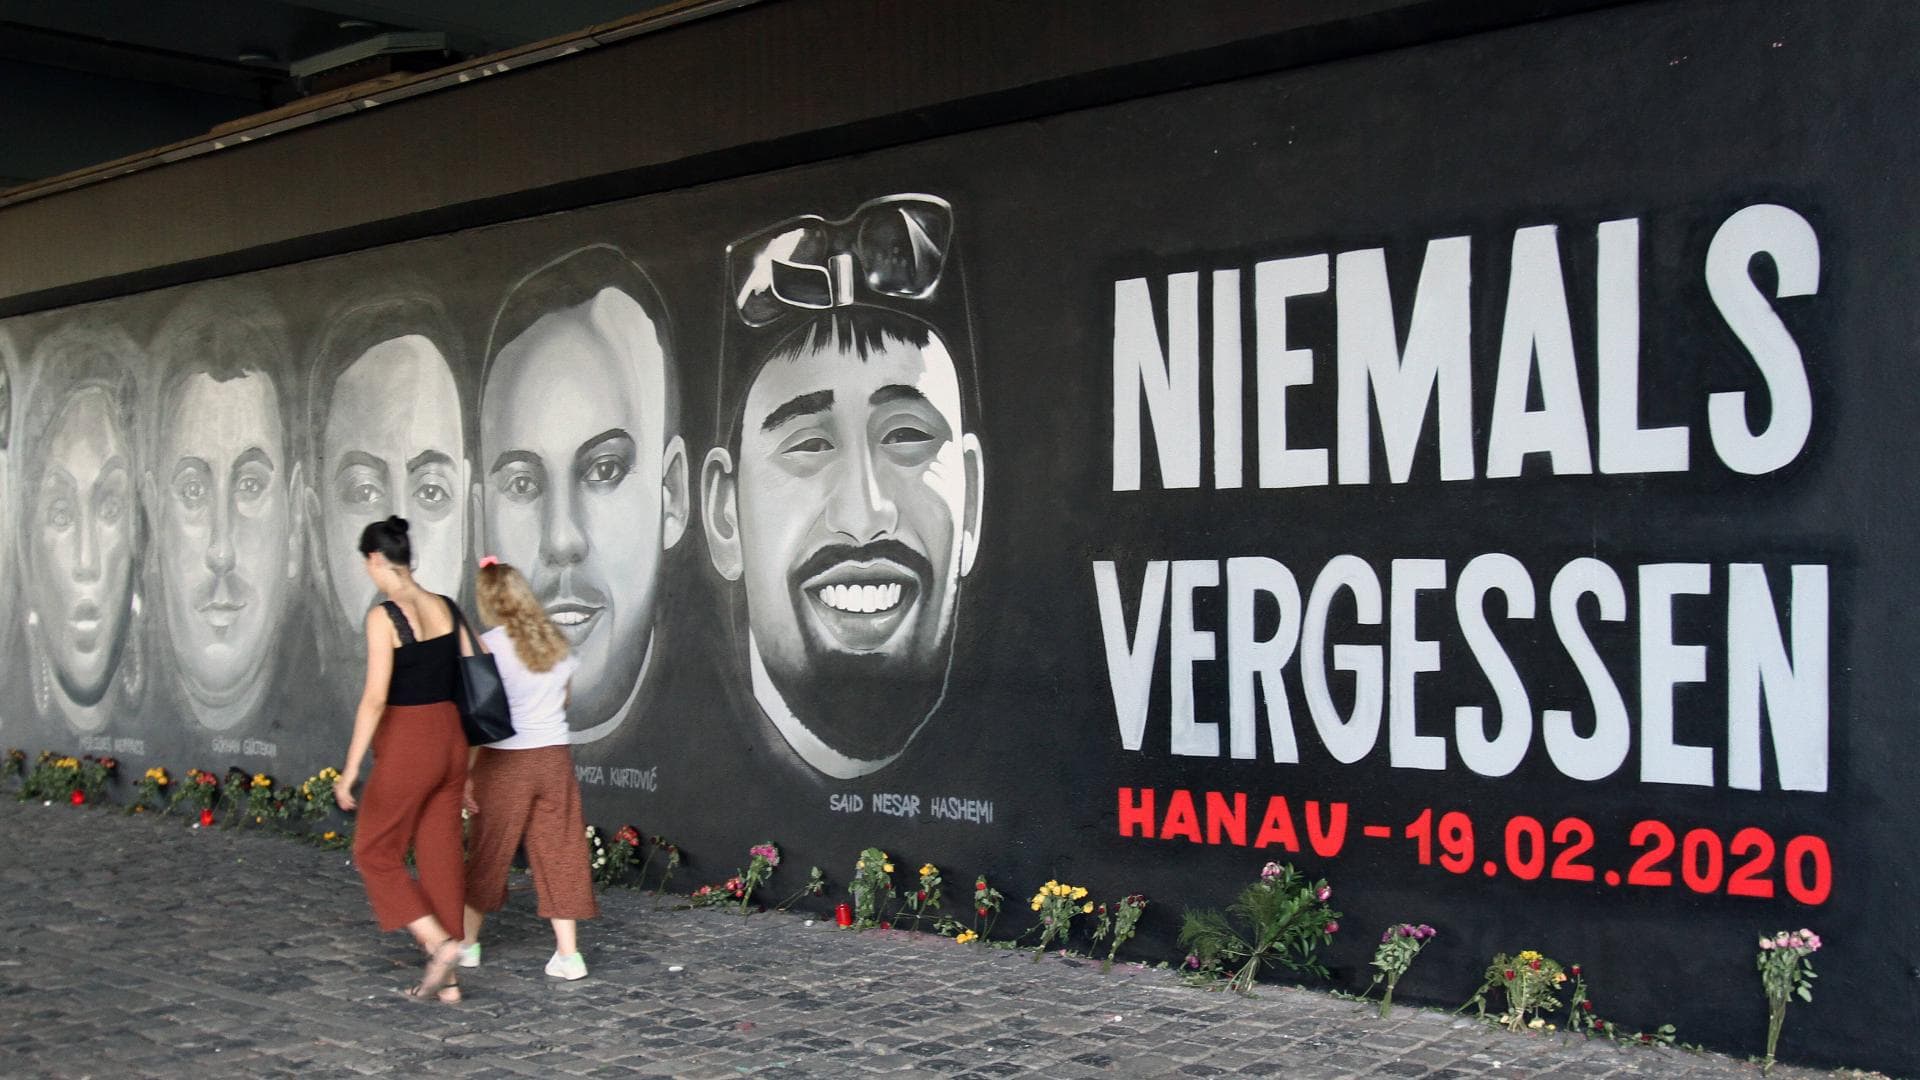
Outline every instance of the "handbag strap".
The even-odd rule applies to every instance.
[[[477,638],[472,633],[458,604],[448,597],[443,595],[439,597],[446,603],[455,626],[456,632],[462,635],[467,650],[462,655],[471,657],[480,654]]]
[[[413,631],[404,614],[395,602],[388,600],[382,602],[381,606],[385,610],[393,624],[397,635],[402,645],[414,644],[416,640]]]

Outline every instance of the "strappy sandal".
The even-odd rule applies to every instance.
[[[459,1000],[457,995],[450,1000],[443,993],[453,981],[460,948],[460,940],[450,937],[430,953],[426,969],[420,983],[402,990],[403,995],[412,1000],[422,1002],[434,1000],[450,1003]]]

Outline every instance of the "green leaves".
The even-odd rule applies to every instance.
[[[1247,928],[1245,932],[1218,911],[1200,910],[1186,912],[1179,940],[1199,963],[1199,970],[1189,979],[1208,983],[1226,977],[1231,988],[1248,994],[1262,969],[1273,966],[1326,978],[1329,972],[1317,959],[1317,949],[1331,941],[1341,914],[1326,905],[1332,891],[1324,880],[1309,883],[1293,867],[1269,863],[1260,880],[1243,889],[1226,911]],[[1224,974],[1225,967],[1236,968],[1231,977]]]

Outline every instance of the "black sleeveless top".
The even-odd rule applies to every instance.
[[[387,703],[396,706],[426,705],[454,700],[454,688],[457,675],[459,619],[454,617],[454,628],[447,633],[427,640],[416,640],[407,620],[396,604],[387,600],[383,605],[394,624],[401,643],[395,650]],[[452,613],[452,600],[440,597]]]

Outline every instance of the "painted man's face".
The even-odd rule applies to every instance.
[[[946,682],[959,580],[971,565],[981,503],[978,440],[963,431],[956,366],[937,337],[922,347],[888,339],[867,358],[833,349],[768,362],[747,393],[734,483],[738,571],[745,585],[748,620],[760,658],[794,716],[831,749],[859,761],[887,760],[900,751],[937,704]]]
[[[134,486],[126,433],[122,428],[110,393],[99,387],[85,387],[73,394],[49,429],[42,474],[33,480],[31,516],[27,535],[33,571],[28,577],[29,600],[40,619],[55,678],[69,699],[84,706],[99,703],[111,681],[127,628],[134,556]]]
[[[466,469],[459,398],[451,371],[437,347],[424,336],[410,335],[376,344],[336,378],[326,416],[317,481],[323,546],[334,602],[348,631],[357,631],[378,595],[363,569],[356,542],[367,524],[395,515],[408,519],[417,580],[432,592],[454,596],[461,586],[466,548]]]
[[[655,325],[637,301],[609,288],[587,303],[542,317],[498,353],[484,387],[481,430],[484,512],[490,552],[522,569],[550,617],[570,641],[582,664],[573,682],[570,718],[577,742],[602,738],[620,723],[637,686],[652,637],[657,576],[662,554],[680,539],[687,515],[684,449],[679,437],[666,438],[665,357]]]
[[[297,465],[290,472],[275,385],[266,374],[254,372],[219,382],[206,373],[188,377],[172,401],[154,470],[156,543],[168,642],[186,690],[198,704],[217,707],[238,701],[268,676],[268,663],[299,566],[293,490],[297,490]]]

